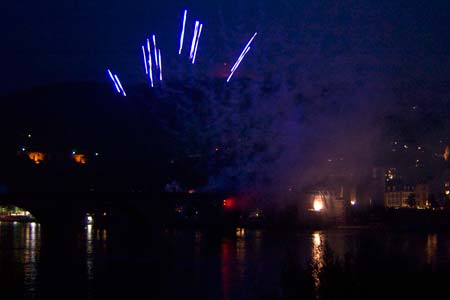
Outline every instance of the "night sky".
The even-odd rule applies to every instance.
[[[258,55],[277,55],[274,51],[291,56],[288,44],[295,42],[298,47],[295,51],[297,55],[307,55],[315,64],[327,68],[342,64],[357,64],[363,81],[383,81],[384,88],[399,89],[403,92],[426,97],[436,92],[443,92],[448,84],[450,41],[447,35],[450,31],[449,2],[444,1],[342,1],[335,3],[320,1],[237,1],[88,1],[50,1],[41,2],[23,1],[9,1],[4,7],[4,15],[1,20],[4,33],[1,51],[3,59],[2,68],[2,91],[6,92],[54,82],[87,80],[106,81],[105,72],[106,65],[115,68],[126,83],[133,83],[141,80],[141,60],[139,47],[146,36],[153,32],[157,34],[164,55],[176,54],[181,13],[183,8],[189,8],[189,18],[197,17],[204,22],[205,28],[198,63],[214,74],[214,64],[232,63],[250,34],[255,31],[260,31],[259,41],[254,47]],[[258,65],[258,72],[264,72],[270,65]],[[250,61],[243,69],[249,72],[252,63],[258,63]],[[280,36],[274,37],[274,32],[286,35],[286,40]],[[228,41],[221,38],[222,33],[228,36]],[[333,62],[337,57],[345,61]]]

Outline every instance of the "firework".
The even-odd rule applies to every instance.
[[[147,45],[148,57],[150,61],[151,59],[151,48],[149,39],[147,37]]]
[[[161,55],[161,51],[162,50],[158,49],[158,57],[159,63],[158,61],[159,65],[159,78],[161,82],[162,80],[162,70]]]
[[[118,85],[113,75],[109,69],[107,69],[107,71],[110,77],[113,82],[118,93],[120,93],[120,90]]]
[[[142,45],[143,58],[145,67],[145,73],[148,74],[147,60],[146,57],[145,51],[145,47]]]
[[[153,77],[152,64],[152,60],[150,55],[149,57],[149,61],[148,59],[149,67],[149,77],[152,89],[154,86]]]
[[[183,21],[182,25],[182,29],[180,38],[179,53],[180,56],[181,54],[184,41],[185,26],[186,22],[187,14],[187,10],[185,10],[184,13]]]
[[[239,64],[245,54],[249,51],[247,50],[250,46],[250,45],[255,37],[256,37],[257,33],[256,31],[255,33],[252,37],[248,42],[241,53],[241,54],[231,70],[232,73],[236,69],[239,61]]]
[[[200,25],[197,37],[195,48],[193,56],[192,63],[193,65],[195,62],[195,60],[197,52],[199,40],[202,30],[202,28],[203,24],[200,24]]]
[[[114,77],[120,88],[122,90],[123,96],[126,96],[126,94],[117,75],[114,75]]]
[[[154,57],[156,68],[158,69],[159,66],[158,65],[157,49],[156,44],[156,38],[154,34],[152,37],[153,41],[154,53]]]
[[[230,74],[228,78],[227,77],[227,82],[229,82],[235,71],[236,71],[240,64],[242,60],[251,48],[252,47],[248,47],[243,54],[238,60],[233,68],[233,69]]]
[[[235,72],[238,67],[245,56],[251,48],[252,47],[247,47],[238,59],[235,64],[231,70],[231,72]]]
[[[257,32],[255,32],[251,39],[248,42],[242,51],[241,54],[231,69],[229,77],[227,78],[227,82],[229,82],[234,73],[237,69],[245,56],[251,48],[250,46],[257,34]]]
[[[192,59],[194,54],[195,47],[197,35],[199,25],[199,21],[196,21],[195,24],[194,33],[192,38],[190,54],[189,58]]]

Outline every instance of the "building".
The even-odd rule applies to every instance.
[[[408,184],[406,184],[401,181],[390,180],[386,185],[384,197],[384,204],[386,208],[403,208],[410,207],[410,203],[408,203],[408,198],[415,193],[415,186]]]
[[[308,222],[316,220],[320,220],[325,223],[331,223],[340,224],[345,222],[346,216],[346,208],[357,204],[356,186],[354,183],[337,180],[332,183],[324,183],[312,186],[305,190],[298,202],[298,215],[299,219]]]
[[[416,208],[423,209],[427,208],[430,206],[429,199],[430,189],[428,184],[417,184],[415,188],[415,204]]]

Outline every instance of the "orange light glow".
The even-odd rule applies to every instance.
[[[188,194],[192,194],[195,193],[195,189],[189,189],[188,192]]]
[[[72,157],[75,162],[79,164],[84,164],[82,165],[86,164],[86,160],[87,162],[85,155],[81,154],[73,154]]]
[[[323,201],[322,197],[317,195],[317,196],[314,197],[313,207],[314,211],[317,211],[318,212],[322,210],[324,205],[323,206]]]
[[[45,154],[40,152],[28,152],[28,154],[27,154],[30,160],[34,161],[35,164],[39,164],[44,161],[45,157]]]

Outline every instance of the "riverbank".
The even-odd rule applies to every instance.
[[[36,222],[36,220],[34,217],[30,216],[19,216],[13,215],[15,216],[9,215],[5,215],[7,216],[0,216],[0,222],[19,222],[23,223],[32,222]]]

